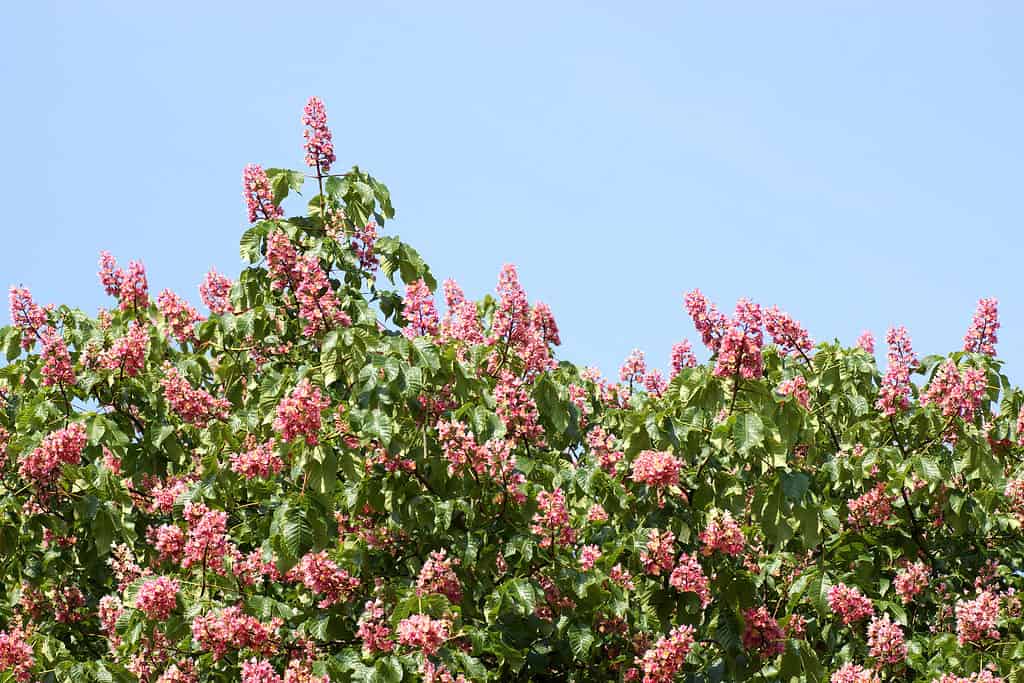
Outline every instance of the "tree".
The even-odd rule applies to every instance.
[[[305,108],[307,172],[248,166],[242,178],[251,226],[240,239],[245,268],[235,281],[211,270],[199,288],[208,316],[168,289],[151,299],[144,266],[101,253],[99,280],[118,305],[93,317],[65,306],[39,306],[26,288],[11,289],[12,325],[0,331],[8,362],[0,371],[0,449],[3,459],[0,669],[15,680],[178,681],[626,680],[991,681],[1024,677],[1021,611],[1024,395],[1003,376],[996,354],[996,301],[982,299],[961,351],[918,361],[903,328],[889,330],[887,370],[878,372],[869,334],[852,347],[813,341],[788,313],[741,300],[730,318],[693,290],[684,303],[712,360],[700,366],[686,341],[674,346],[667,380],[634,351],[614,383],[553,356],[560,334],[549,307],[529,301],[512,265],[501,271],[496,296],[470,301],[453,281],[444,282],[444,315],[435,304],[436,281],[415,248],[378,232],[394,214],[387,188],[358,167],[339,174],[323,104],[314,97]],[[281,203],[313,180],[317,188],[304,217],[285,217]]]

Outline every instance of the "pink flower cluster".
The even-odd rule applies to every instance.
[[[72,423],[66,427],[49,434],[44,438],[39,446],[19,459],[19,472],[22,477],[32,482],[35,486],[40,487],[52,484],[56,479],[63,464],[74,464],[80,461],[82,452],[87,444],[87,434],[84,426],[79,423]]]
[[[403,335],[410,339],[423,336],[434,337],[438,335],[440,326],[438,314],[432,293],[422,278],[414,282],[406,285],[406,289],[403,306],[403,317],[406,321],[406,325],[402,330]]]
[[[163,524],[158,526],[147,529],[146,538],[158,553],[158,561],[162,562],[167,561],[180,562],[183,554],[186,541],[185,532],[181,527],[173,524]]]
[[[692,350],[692,346],[688,340],[684,340],[673,345],[671,350],[670,365],[671,366],[670,379],[674,378],[677,375],[685,368],[694,368],[697,364],[696,358]]]
[[[737,302],[733,319],[721,339],[714,371],[714,376],[726,378],[738,376],[747,379],[759,378],[763,373],[763,358],[761,352],[763,344],[762,321],[762,313],[759,305],[742,298]]]
[[[673,569],[675,554],[675,535],[670,529],[662,533],[655,529],[650,529],[648,533],[648,541],[640,553],[639,559],[646,573],[653,576],[659,576],[663,571],[667,573]]]
[[[379,262],[374,250],[375,244],[378,237],[376,223],[372,220],[361,228],[356,228],[353,235],[351,236],[350,245],[356,257],[359,261],[361,268],[368,271],[373,271],[377,267]]]
[[[233,310],[230,300],[230,291],[233,283],[230,278],[219,273],[215,269],[211,269],[206,275],[199,287],[200,295],[203,302],[212,313],[223,314],[229,313]]]
[[[169,361],[163,364],[164,376],[159,380],[165,396],[171,408],[184,422],[199,427],[205,427],[211,420],[226,420],[231,404],[227,399],[215,397],[203,389],[194,388]]]
[[[241,679],[242,683],[283,683],[283,679],[279,676],[269,661],[258,659],[254,657],[241,663]]]
[[[359,579],[350,575],[346,570],[339,568],[337,564],[329,558],[326,550],[318,553],[308,553],[302,557],[298,564],[289,571],[288,578],[299,581],[314,593],[323,596],[317,606],[324,610],[332,605],[347,601],[353,592],[357,590],[360,584]]]
[[[304,379],[277,406],[273,428],[280,433],[282,439],[287,442],[302,436],[308,445],[316,445],[319,440],[319,432],[322,422],[321,413],[330,405],[330,401],[308,379]]]
[[[333,146],[332,135],[327,125],[327,116],[323,101],[316,96],[310,98],[305,106],[302,118],[302,124],[308,128],[304,131],[306,157],[305,161],[308,166],[317,170],[319,174],[327,174],[336,159]]]
[[[504,370],[499,376],[494,391],[497,413],[506,427],[508,439],[528,442],[540,448],[544,448],[544,431],[539,421],[539,414],[534,399],[530,394],[523,379]]]
[[[358,620],[356,636],[362,641],[364,651],[371,653],[376,652],[390,653],[394,647],[392,635],[381,600],[378,598],[371,601],[367,601],[364,606],[364,611]]]
[[[913,563],[909,563],[898,572],[894,580],[894,588],[904,604],[909,604],[928,586],[929,582],[930,569],[921,560]]]
[[[400,644],[420,650],[427,656],[434,655],[450,637],[450,622],[443,619],[434,619],[424,614],[414,614],[400,621],[397,627],[398,640]]]
[[[114,257],[108,251],[101,251],[99,264],[100,266],[99,277],[108,295],[113,296],[119,300],[119,306],[122,311],[134,310],[135,312],[149,307],[148,284],[144,267],[140,261],[130,261],[127,271],[120,270]]]
[[[158,307],[165,320],[170,334],[180,343],[190,342],[196,339],[194,325],[203,320],[202,316],[186,301],[169,289],[165,289],[158,295],[157,302]]]
[[[806,410],[810,411],[810,395],[806,380],[803,376],[797,376],[780,382],[777,388],[780,395],[787,396],[793,396],[798,404]]]
[[[726,315],[718,311],[714,304],[709,304],[698,288],[685,294],[684,301],[685,307],[692,320],[697,331],[701,336],[702,341],[712,353],[717,353],[722,339],[729,325],[728,319]]]
[[[996,355],[995,345],[998,341],[997,335],[1000,325],[998,318],[998,301],[994,298],[983,298],[979,300],[970,326],[964,338],[964,351],[974,353],[981,353],[992,357]]]
[[[503,487],[519,503],[525,502],[525,496],[519,489],[525,481],[525,476],[520,472],[515,471],[516,459],[512,454],[510,441],[502,439],[492,439],[482,446],[478,444],[462,422],[441,420],[437,423],[438,437],[443,452],[449,463],[448,470],[451,475],[467,467],[480,476],[486,476]]]
[[[227,524],[228,516],[226,512],[209,509],[206,505],[199,503],[189,503],[184,510],[184,516],[189,524],[188,532],[182,554],[181,566],[185,569],[195,566],[205,569],[210,569],[223,576],[226,572],[224,566],[225,560],[237,556],[237,549],[227,536]]]
[[[251,438],[246,441],[246,451],[230,455],[231,469],[248,480],[256,478],[268,478],[279,473],[283,469],[284,463],[275,451],[276,441],[272,438],[262,443],[258,443]]]
[[[467,300],[462,290],[454,280],[449,279],[442,284],[445,297],[447,310],[440,324],[440,336],[443,341],[459,341],[469,344],[480,344],[484,341],[482,328],[478,316],[477,307],[475,302]]]
[[[869,651],[869,655],[881,665],[900,665],[907,657],[907,647],[903,630],[899,625],[892,622],[889,616],[885,614],[880,617],[873,617],[867,629]]]
[[[713,511],[704,531],[698,536],[703,545],[702,552],[707,557],[717,551],[730,556],[737,556],[743,553],[745,545],[745,539],[742,529],[729,511]]]
[[[669,578],[669,585],[681,592],[695,593],[699,598],[702,608],[706,608],[711,602],[710,582],[694,553],[683,553],[679,559]]]
[[[773,342],[783,355],[805,355],[813,349],[814,344],[805,329],[787,313],[780,310],[777,305],[765,310],[763,315],[765,328],[771,337]]]
[[[283,211],[274,202],[269,180],[263,168],[258,164],[247,164],[243,171],[243,196],[246,202],[249,223],[253,223],[260,219],[274,220],[283,217]]]
[[[647,370],[644,354],[640,349],[634,349],[625,360],[619,371],[619,377],[621,382],[632,385],[630,386],[642,384],[644,376]]]
[[[462,588],[459,579],[454,570],[460,563],[459,558],[451,558],[447,556],[447,551],[443,549],[439,551],[432,551],[420,570],[416,584],[416,595],[423,596],[436,593],[446,596],[451,603],[458,604],[462,598]]]
[[[661,638],[649,649],[642,656],[640,666],[643,673],[643,683],[672,683],[675,679],[676,673],[683,667],[686,658],[694,643],[694,627],[687,625],[676,626],[667,636]]]
[[[537,495],[538,509],[534,516],[530,531],[541,538],[539,545],[545,548],[550,546],[553,542],[561,546],[573,545],[576,538],[576,531],[572,528],[570,518],[566,508],[564,492],[560,488],[556,488],[553,492],[542,491]]]
[[[580,550],[580,555],[579,562],[580,566],[583,571],[590,571],[598,560],[603,556],[599,546],[591,544],[586,544]]]
[[[832,611],[839,615],[844,625],[849,625],[870,617],[874,615],[874,609],[870,599],[863,595],[858,588],[839,583],[828,589],[827,600]]]
[[[43,386],[52,386],[56,385],[71,386],[75,384],[76,377],[65,340],[53,327],[47,327],[41,332],[43,368],[41,368],[42,382]]]
[[[642,483],[654,489],[661,489],[678,484],[680,472],[682,467],[682,461],[669,453],[660,451],[644,450],[639,453],[631,465],[631,479],[637,483]]]
[[[973,673],[965,677],[961,677],[950,674],[944,674],[939,678],[935,680],[935,683],[1003,683],[1004,679],[994,674],[991,670],[986,669],[979,672]]]
[[[874,354],[875,348],[875,340],[873,334],[868,330],[864,330],[858,338],[856,342],[856,347],[864,351],[869,354]]]
[[[1023,524],[1024,522],[1024,479],[1010,479],[1007,483],[1004,492],[1005,497],[1009,500],[1010,509]]]
[[[624,457],[624,452],[617,450],[614,437],[606,432],[601,426],[595,426],[587,433],[586,440],[591,452],[601,467],[611,475],[615,474],[617,465]]]
[[[522,359],[526,376],[531,376],[555,366],[548,344],[559,343],[556,324],[548,308],[535,313],[530,309],[525,292],[520,284],[515,266],[505,263],[500,274],[497,289],[499,300],[492,319],[490,332],[485,341],[491,346],[501,347],[492,359],[490,372],[495,373],[500,369],[510,353],[517,355]]]
[[[144,369],[145,359],[149,344],[149,332],[145,324],[137,321],[132,321],[127,334],[114,340],[111,348],[101,354],[99,362],[101,367],[122,372],[129,377],[134,377]]]
[[[26,640],[26,634],[20,626],[16,625],[6,631],[0,631],[0,670],[13,673],[14,679],[22,683],[29,683],[32,679],[31,671],[35,664],[33,648]]]
[[[890,328],[886,338],[888,346],[888,367],[881,386],[876,404],[877,408],[888,417],[908,408],[911,390],[910,373],[918,364],[906,327],[902,327]]]
[[[984,397],[988,387],[986,372],[983,368],[967,368],[960,370],[954,361],[948,360],[940,366],[931,382],[921,395],[920,400],[922,405],[936,404],[946,418],[959,417],[968,421],[972,421]]]
[[[302,334],[307,337],[313,337],[335,326],[349,326],[352,320],[341,307],[341,303],[317,257],[311,253],[301,257],[296,249],[284,232],[275,229],[268,237],[266,258],[273,288],[279,290],[291,288],[299,305],[299,316],[307,322]]]
[[[192,622],[192,636],[199,648],[211,652],[215,661],[221,659],[230,652],[248,649],[265,656],[270,656],[277,650],[278,644],[276,632],[283,622],[280,618],[274,618],[264,624],[254,617],[245,614],[239,606],[231,606],[217,612],[213,612],[198,616]]]
[[[765,659],[771,658],[781,654],[785,651],[785,634],[779,626],[776,620],[763,605],[756,608],[752,608],[744,611],[744,628],[741,639],[744,648],[747,652],[752,652]]]
[[[986,639],[998,639],[1000,635],[996,627],[1000,606],[998,594],[987,590],[979,593],[974,600],[958,600],[955,607],[955,613],[957,621],[957,641],[962,646],[971,643],[979,644]]]
[[[886,493],[886,486],[885,482],[881,482],[866,493],[854,499],[848,501],[847,505],[849,510],[848,523],[851,528],[858,529],[863,529],[869,526],[881,526],[891,519],[893,513],[891,496]]]
[[[881,683],[877,675],[872,671],[854,663],[848,663],[833,673],[830,679],[830,683]]]
[[[12,324],[21,331],[21,348],[27,351],[31,349],[43,327],[47,325],[49,312],[53,306],[42,307],[35,303],[28,288],[21,288],[11,286],[9,293],[10,313]]]
[[[147,618],[156,621],[165,621],[176,608],[178,594],[180,586],[177,580],[163,576],[145,582],[139,586],[135,602],[135,607],[143,612]]]

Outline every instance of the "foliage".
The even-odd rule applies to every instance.
[[[269,681],[556,680],[937,680],[1024,679],[1024,624],[1016,591],[1022,586],[1022,401],[994,356],[994,301],[972,329],[966,350],[917,362],[901,334],[892,332],[889,371],[880,374],[868,339],[852,349],[835,342],[813,345],[786,314],[742,301],[731,320],[691,292],[686,304],[713,358],[698,366],[681,346],[669,381],[646,369],[642,354],[632,356],[617,384],[551,356],[559,334],[547,306],[529,304],[511,266],[502,272],[497,296],[467,302],[454,283],[445,283],[446,313],[438,315],[432,297],[438,285],[417,251],[396,237],[375,234],[394,213],[387,187],[359,168],[331,176],[321,165],[334,160],[321,102],[306,147],[313,172],[247,167],[246,196],[254,223],[240,239],[245,268],[234,283],[213,272],[203,284],[208,318],[171,292],[151,300],[141,264],[122,270],[105,254],[100,278],[119,306],[95,317],[67,307],[39,307],[25,289],[12,290],[13,324],[0,332],[8,363],[1,369],[0,667],[19,680]],[[306,216],[285,218],[280,203],[313,185]]]

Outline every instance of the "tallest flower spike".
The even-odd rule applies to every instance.
[[[994,298],[981,298],[978,303],[971,325],[964,339],[964,351],[985,354],[994,358],[996,354],[995,345],[998,341],[997,335],[1000,325],[998,318],[998,301]]]
[[[327,116],[323,101],[319,98],[314,96],[309,99],[304,109],[302,123],[309,128],[304,131],[306,156],[305,160],[308,166],[318,170],[319,175],[329,173],[330,166],[336,159],[333,146],[332,135],[327,125]]]

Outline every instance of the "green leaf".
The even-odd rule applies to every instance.
[[[764,442],[764,425],[759,415],[752,413],[742,413],[736,416],[736,420],[733,429],[733,439],[737,448],[742,452],[747,452],[753,448],[762,446]]]
[[[806,474],[802,472],[783,472],[781,475],[781,481],[783,490],[787,499],[794,502],[799,502],[803,497],[807,491],[810,483],[810,477]]]
[[[273,202],[278,205],[286,198],[290,191],[300,194],[305,180],[304,173],[299,171],[277,168],[269,168],[265,171],[270,181],[273,197]]]
[[[569,641],[572,652],[577,659],[583,662],[587,661],[590,650],[595,641],[594,635],[588,626],[578,623],[574,623],[567,629],[567,637]]]
[[[506,581],[501,587],[501,591],[510,598],[517,606],[522,614],[530,615],[536,610],[536,592],[532,584],[528,579],[522,578],[516,578]]]

